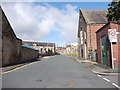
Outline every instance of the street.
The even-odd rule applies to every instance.
[[[48,58],[44,58],[40,61],[36,61],[36,62],[32,64],[21,68],[2,75],[2,84],[3,88],[115,88],[112,84],[104,80],[88,70],[79,63],[77,62],[72,58],[67,56],[61,55],[57,56],[55,56]]]

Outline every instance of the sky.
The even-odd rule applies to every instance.
[[[22,39],[24,41],[29,41],[44,42],[55,43],[59,45],[59,46],[63,46],[72,43],[77,43],[77,35],[78,27],[79,13],[79,9],[107,9],[110,2],[4,2],[3,4],[2,2],[2,7],[10,23],[18,38]]]

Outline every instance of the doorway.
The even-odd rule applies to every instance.
[[[102,64],[108,65],[106,64],[108,64],[107,61],[107,48],[106,43],[107,45],[106,40],[107,39],[106,35],[105,35],[101,37],[102,47]]]

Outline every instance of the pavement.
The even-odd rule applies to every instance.
[[[73,57],[75,61],[76,61],[81,64],[86,68],[94,73],[104,75],[120,75],[120,69],[112,69],[107,66],[103,65],[104,64],[99,64],[96,62],[89,60],[84,60],[77,57]]]

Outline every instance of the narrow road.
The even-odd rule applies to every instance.
[[[116,88],[108,82],[107,82],[93,73],[87,70],[80,64],[74,60],[74,59],[67,56],[59,55],[60,56],[56,56],[49,58],[45,58],[42,60],[30,65],[24,67],[19,69],[2,75],[2,78],[3,88]]]

